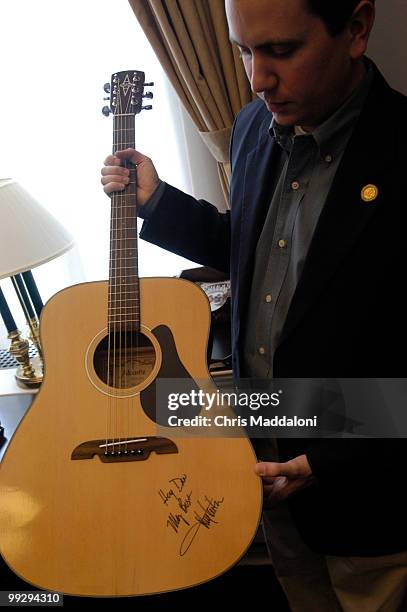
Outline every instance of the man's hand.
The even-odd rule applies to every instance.
[[[305,454],[283,463],[273,462],[260,462],[256,464],[255,469],[256,473],[262,477],[265,502],[265,507],[271,507],[277,503],[284,500],[296,492],[313,484],[315,481],[312,471]]]
[[[121,165],[127,159],[137,166],[137,200],[139,205],[143,205],[152,195],[160,183],[156,170],[150,158],[133,149],[127,149],[122,151],[118,151],[113,155],[109,155],[104,162],[104,166],[101,171],[102,176],[101,182],[104,186],[104,190],[106,194],[110,194],[115,191],[121,191],[126,187],[129,182],[129,171]]]

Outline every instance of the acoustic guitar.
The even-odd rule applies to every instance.
[[[187,588],[207,581],[227,571],[244,555],[256,532],[260,518],[262,495],[260,479],[254,474],[255,454],[246,436],[211,435],[207,428],[181,428],[169,426],[164,417],[166,410],[157,410],[159,380],[168,380],[196,390],[217,391],[208,373],[206,356],[210,322],[210,308],[204,292],[192,282],[174,278],[138,278],[136,170],[130,163],[130,181],[124,192],[111,195],[110,281],[84,283],[62,290],[49,301],[42,312],[41,334],[45,363],[45,375],[41,390],[21,422],[6,451],[0,470],[0,545],[2,558],[17,575],[39,588],[81,596],[136,596]],[[135,146],[135,116],[141,111],[145,84],[143,71],[128,71],[112,74],[110,107],[114,126],[113,151]],[[184,415],[195,417],[209,412],[191,405],[184,408]],[[227,414],[228,406],[217,406]]]

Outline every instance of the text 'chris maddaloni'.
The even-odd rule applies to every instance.
[[[168,409],[173,412],[181,408],[200,407],[203,411],[222,412],[225,406],[241,409],[247,409],[254,411],[264,408],[278,407],[280,403],[280,398],[282,391],[271,393],[220,392],[219,390],[209,393],[202,390],[192,390],[187,393],[168,393]],[[295,415],[288,416],[279,414],[272,414],[267,416],[263,414],[233,415],[218,414],[211,416],[200,414],[193,416],[178,416],[172,413],[168,418],[168,425],[172,427],[243,427],[306,428],[318,426],[318,416],[306,417],[299,417]]]

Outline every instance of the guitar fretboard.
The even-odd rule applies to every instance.
[[[111,199],[110,257],[108,304],[108,321],[109,331],[140,331],[140,297],[138,267],[137,212],[137,177],[135,167],[126,161],[125,166],[130,170],[129,182],[125,190],[113,193]],[[131,147],[135,149],[135,138],[134,133],[135,119],[133,114],[119,114],[114,117],[113,130],[113,152]]]

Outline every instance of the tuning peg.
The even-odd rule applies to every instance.
[[[104,106],[102,109],[102,112],[104,116],[108,117],[111,112],[111,110],[108,106]]]
[[[108,97],[104,97],[103,100],[105,101],[109,101],[111,99],[109,95]]]
[[[152,105],[147,105],[149,106],[144,106],[143,105],[142,110],[151,110],[153,108]]]
[[[147,92],[141,96],[144,98],[147,98],[152,99],[153,97],[153,92]]]
[[[103,88],[106,93],[110,93],[111,89],[110,87],[110,83],[105,83],[103,87]]]
[[[145,87],[154,86],[154,82],[149,82],[151,83],[144,83],[144,85]]]

